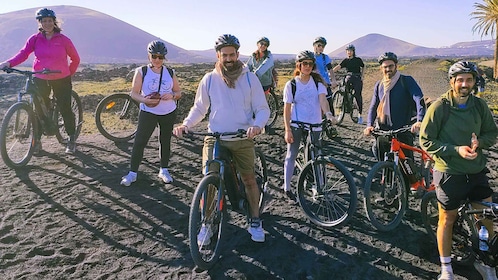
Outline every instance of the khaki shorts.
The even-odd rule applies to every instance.
[[[253,174],[254,172],[255,151],[254,147],[254,143],[252,139],[241,139],[243,140],[229,141],[225,141],[221,140],[221,146],[229,150],[231,154],[236,167],[240,174]],[[214,145],[215,138],[210,136],[206,136],[204,140],[203,153],[203,172],[205,169],[205,165],[208,160],[212,159],[212,153]],[[212,166],[211,165],[210,170],[213,170],[218,167]]]

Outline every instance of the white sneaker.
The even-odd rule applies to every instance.
[[[454,274],[452,273],[446,272],[442,272],[442,273],[438,275],[437,280],[454,280]]]
[[[210,244],[211,240],[211,238],[213,235],[212,231],[210,227],[203,224],[197,236],[197,243],[199,247],[206,246]]]
[[[476,261],[474,264],[475,269],[480,273],[484,280],[497,280],[496,269],[493,267],[488,266],[482,263],[483,262]]]
[[[164,183],[172,183],[173,181],[173,179],[170,174],[167,168],[161,168],[159,172],[158,177],[162,179]]]
[[[129,187],[132,183],[136,181],[137,177],[137,173],[135,172],[130,171],[126,176],[123,176],[120,184],[124,186]]]
[[[249,222],[248,232],[251,234],[251,239],[255,242],[264,242],[265,240],[265,234],[262,227],[262,220],[258,218],[251,218]]]

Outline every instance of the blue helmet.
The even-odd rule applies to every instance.
[[[35,15],[37,20],[41,20],[42,18],[49,17],[53,18],[54,20],[56,19],[56,15],[54,11],[47,8],[42,8],[38,10]]]

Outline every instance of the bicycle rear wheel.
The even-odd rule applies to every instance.
[[[139,108],[139,104],[135,101],[127,94],[117,93],[108,96],[102,99],[97,106],[95,113],[95,119],[96,125],[100,133],[109,140],[116,142],[123,142],[128,141],[134,138],[136,133],[138,122]]]
[[[189,218],[189,232],[190,250],[193,261],[200,269],[207,270],[220,258],[222,231],[226,224],[227,216],[224,193],[220,185],[219,175],[211,174],[202,179],[196,189],[192,200]],[[202,229],[210,234],[204,234],[204,240],[197,239]]]
[[[256,155],[255,160],[255,171],[256,181],[258,185],[260,191],[260,195],[259,204],[260,213],[263,211],[267,189],[266,189],[268,178],[268,173],[266,160],[264,154],[258,149],[255,150]]]
[[[333,94],[332,101],[332,106],[334,110],[335,116],[337,120],[338,125],[342,123],[344,119],[345,115],[345,108],[344,97],[345,93],[342,91],[337,91]]]
[[[2,125],[0,131],[0,152],[3,160],[6,165],[11,168],[18,168],[26,165],[32,157],[35,138],[35,131],[37,127],[34,116],[34,113],[31,107],[27,104],[23,102],[18,102],[11,106],[6,113],[2,121]]]
[[[396,228],[401,222],[407,208],[408,200],[404,179],[400,171],[393,162],[387,161],[383,161],[375,164],[369,173],[365,181],[364,194],[364,205],[366,212],[368,218],[374,227],[381,231],[390,231]]]
[[[72,90],[71,95],[71,109],[75,119],[75,140],[79,135],[80,134],[83,121],[83,111],[82,104],[81,100],[76,92]],[[69,136],[65,128],[63,119],[58,108],[56,110],[56,117],[58,129],[56,132],[56,137],[61,144],[66,144],[69,138]]]
[[[270,109],[270,116],[268,120],[266,125],[268,128],[272,127],[275,123],[277,119],[279,106],[278,99],[272,88],[269,93],[265,94],[268,105]]]
[[[301,208],[310,221],[319,226],[326,227],[332,227],[344,225],[352,218],[356,210],[357,200],[357,190],[354,180],[352,176],[345,166],[335,159],[326,157],[308,162],[304,167],[299,176],[297,193]]]
[[[472,238],[476,239],[477,233],[472,225],[472,223],[467,215],[461,215],[459,214],[453,228],[453,239],[451,253],[452,263],[460,265],[472,265],[475,259],[472,249]],[[439,214],[438,209],[438,204],[435,191],[431,191],[424,195],[421,202],[421,216],[424,228],[432,241],[437,245],[437,240],[436,236],[437,232]]]
[[[359,107],[354,96],[354,91],[353,91],[348,94],[348,96],[351,105],[350,116],[353,123],[358,123],[359,117]]]

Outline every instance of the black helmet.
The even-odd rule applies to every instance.
[[[395,62],[393,63],[398,63],[398,59],[396,55],[397,54],[395,54],[391,52],[386,52],[378,57],[378,61],[380,65],[381,64],[386,60],[391,60]]]
[[[235,47],[236,50],[238,50],[240,46],[239,40],[233,35],[229,34],[224,34],[220,36],[219,36],[215,43],[215,50],[218,51],[222,48],[227,46],[231,46]]]
[[[315,56],[313,52],[305,50],[300,52],[296,55],[296,62],[300,62],[304,60],[313,60],[311,61],[315,62]]]
[[[37,11],[35,15],[37,20],[41,20],[42,18],[49,17],[53,17],[51,18],[56,19],[56,15],[54,11],[46,8],[42,8]]]
[[[466,73],[471,73],[474,77],[474,78],[479,75],[478,74],[477,66],[473,63],[466,61],[458,61],[449,68],[448,75],[449,79],[455,77],[459,74]]]
[[[318,37],[314,39],[313,44],[314,46],[317,43],[322,43],[324,45],[328,44],[327,43],[326,39],[323,37]]]
[[[349,44],[348,46],[347,44],[346,50],[351,50],[355,51],[355,46],[353,44]]]
[[[261,37],[257,42],[257,43],[264,42],[265,42],[268,47],[270,44],[270,40],[266,37]]]
[[[158,40],[151,41],[148,45],[147,49],[150,54],[164,55],[164,57],[167,53],[167,49],[166,46],[163,42]]]

